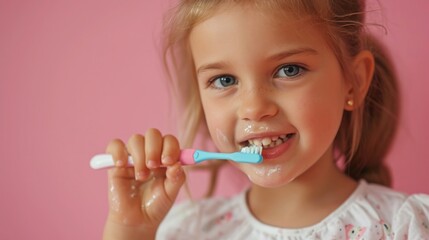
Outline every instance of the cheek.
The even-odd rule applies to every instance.
[[[294,107],[295,111],[293,122],[302,137],[310,143],[324,141],[328,143],[334,139],[341,122],[343,111],[343,98],[339,86],[334,91],[335,87],[330,89],[323,86],[314,89],[310,89],[306,94],[302,94],[301,96],[312,96],[310,97],[303,97],[299,99],[296,99]]]
[[[212,139],[217,148],[221,151],[228,152],[235,151],[234,130],[234,119],[232,119],[232,115],[227,113],[224,108],[214,107],[206,104],[203,105],[205,113],[206,121],[208,129],[210,133]]]
[[[214,139],[216,146],[218,146],[219,149],[224,149],[232,145],[231,142],[231,141],[228,137],[225,131],[223,131],[220,127],[216,127],[215,125],[213,132],[214,130],[214,133],[211,133],[212,139]]]
[[[216,124],[212,124],[208,123],[208,127],[211,137],[212,140],[216,146],[219,151],[224,152],[231,152],[236,150],[234,143],[234,139],[232,134],[231,136],[231,129],[226,126],[217,122]]]

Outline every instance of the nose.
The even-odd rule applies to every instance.
[[[238,114],[239,118],[243,120],[260,121],[274,116],[278,113],[279,109],[278,105],[275,101],[273,94],[269,89],[263,88],[253,88],[246,91],[242,91],[240,95],[240,99],[239,103]]]

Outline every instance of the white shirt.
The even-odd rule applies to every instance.
[[[370,184],[361,179],[356,190],[343,204],[320,222],[312,226],[296,229],[279,228],[265,224],[257,220],[250,212],[246,203],[246,191],[231,198],[217,198],[207,199],[196,202],[187,201],[174,206],[166,217],[157,232],[157,239],[170,240],[195,239],[199,240],[240,239],[283,239],[304,240],[320,239],[353,240],[392,239],[429,240],[429,195],[419,194],[407,195],[379,185]]]

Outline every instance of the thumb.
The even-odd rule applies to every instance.
[[[186,177],[183,168],[179,162],[177,162],[177,163],[171,166],[167,167],[166,174],[166,178],[164,182],[164,185],[165,191],[171,201],[174,202],[176,198],[181,187],[185,181]]]

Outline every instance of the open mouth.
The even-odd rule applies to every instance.
[[[288,140],[289,139],[295,136],[295,133],[291,133],[278,136],[260,138],[250,139],[239,144],[243,147],[254,146],[262,146],[264,150],[265,149],[272,148],[282,144]]]

